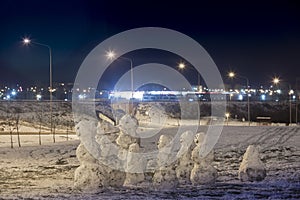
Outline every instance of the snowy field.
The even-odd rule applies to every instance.
[[[294,126],[290,127],[278,126],[230,126],[224,126],[222,134],[215,148],[215,159],[213,163],[214,167],[218,170],[218,177],[217,182],[213,185],[205,185],[201,187],[180,188],[176,191],[168,192],[160,192],[152,190],[152,188],[140,188],[135,190],[123,188],[117,188],[106,189],[99,193],[95,194],[89,194],[82,191],[77,191],[73,189],[73,185],[74,171],[79,165],[75,152],[79,142],[74,135],[68,142],[65,137],[57,135],[57,141],[54,145],[52,141],[52,135],[42,135],[44,142],[42,146],[38,145],[36,136],[26,136],[27,145],[20,147],[10,148],[10,138],[7,136],[0,135],[1,146],[0,147],[0,199],[32,198],[33,199],[63,199],[67,198],[72,199],[300,199],[300,127]],[[240,182],[238,179],[238,169],[247,146],[251,144],[259,145],[262,161],[266,164],[267,172],[267,176],[265,180],[261,182]],[[174,126],[162,130],[160,134],[171,134],[178,129]],[[155,145],[156,141],[150,142],[142,145]],[[205,131],[206,126],[201,126],[201,131]],[[21,139],[25,140],[22,134]]]

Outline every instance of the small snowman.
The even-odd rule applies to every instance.
[[[194,147],[193,136],[193,132],[191,131],[185,131],[180,137],[180,141],[181,147],[177,154],[178,164],[176,168],[176,175],[178,180],[181,185],[186,185],[190,184],[190,175],[193,168],[193,162],[191,158],[192,151],[193,145]]]
[[[140,148],[138,144],[136,143],[134,143],[129,146],[129,149],[127,157],[125,169],[126,171],[126,176],[124,184],[124,186],[128,187],[135,186],[139,186],[139,184],[142,184],[145,178],[144,174],[145,166],[145,160],[140,153]]]
[[[175,169],[175,165],[169,164],[169,160],[172,155],[172,150],[171,139],[170,137],[165,135],[161,135],[158,142],[158,153],[157,160],[158,168],[155,172],[152,181],[153,179],[153,185],[156,189],[161,190],[170,190],[175,189],[178,185],[178,181],[176,175]]]
[[[211,165],[214,159],[214,152],[213,150],[206,155],[204,156],[200,155],[201,146],[203,145],[205,137],[205,133],[197,133],[195,137],[194,141],[196,145],[192,152],[192,159],[194,162],[194,166],[191,172],[190,179],[191,181],[194,186],[206,184],[214,183],[217,177],[217,170]]]

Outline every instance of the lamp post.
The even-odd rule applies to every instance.
[[[46,44],[35,42],[31,41],[29,38],[25,38],[24,37],[23,42],[25,45],[33,44],[48,48],[49,54],[49,85],[50,101],[50,124],[51,122],[50,132],[52,133],[53,122],[52,117],[52,99],[53,101],[52,94],[53,90],[52,89],[52,50],[50,46]],[[53,140],[55,144],[55,137],[53,134]]]
[[[178,65],[178,67],[181,71],[182,70],[186,68],[186,65],[182,62],[181,61]],[[198,91],[200,91],[200,73],[198,72],[197,71],[198,75],[197,73],[198,77],[198,82],[197,80],[198,86]],[[199,114],[198,125],[200,126],[201,125],[200,116],[200,104],[199,107]]]
[[[289,88],[289,93],[288,91],[289,97],[289,122],[291,125],[292,121],[292,95],[294,92],[291,88],[291,86],[288,82]],[[272,82],[276,85],[277,85],[281,82],[282,82],[279,78],[275,77]]]
[[[296,80],[296,90],[295,88],[296,94],[296,109],[295,113],[296,111],[295,116],[295,122],[297,126],[298,123],[298,100],[299,96],[298,93],[299,95],[298,90],[298,82],[300,79],[300,77],[297,77]]]
[[[132,102],[133,100],[134,89],[133,86],[133,60],[129,58],[121,56],[116,59],[120,59],[119,58],[130,62],[130,72],[131,82],[130,80],[131,84],[130,82],[131,88],[131,99],[130,99],[132,103],[132,108],[133,110],[133,102]],[[108,51],[106,55],[107,57],[108,58],[112,60],[116,58],[116,55],[114,51]],[[133,114],[131,111],[130,113],[133,115]]]
[[[178,64],[178,68],[181,70],[185,69],[186,67],[186,65],[182,62]],[[200,74],[198,71],[197,73],[198,78],[197,76],[198,80],[197,81],[198,87],[198,92],[200,88]]]
[[[249,79],[247,77],[239,75],[237,75],[233,72],[229,72],[228,75],[230,78],[238,77],[239,78],[245,79],[246,81],[247,87],[246,85],[247,89],[247,108],[248,112],[247,110],[248,118],[248,124],[250,127],[250,104],[249,89]]]

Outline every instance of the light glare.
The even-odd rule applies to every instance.
[[[115,53],[112,51],[108,51],[106,55],[107,57],[107,58],[111,59],[115,58]]]
[[[184,69],[185,68],[185,64],[184,63],[180,63],[178,67],[181,69]]]
[[[23,41],[24,44],[28,44],[32,41],[28,38],[24,38]]]
[[[276,76],[273,80],[274,85],[275,84],[278,84],[280,81],[281,80],[277,77]]]
[[[231,78],[235,77],[235,73],[234,72],[230,72],[229,71],[228,76]]]

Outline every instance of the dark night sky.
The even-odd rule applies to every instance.
[[[229,1],[209,3],[191,3],[187,1],[121,1],[115,1],[43,0],[18,0],[1,0],[0,5],[0,23],[1,27],[0,48],[0,85],[8,83],[48,83],[48,50],[39,46],[23,46],[21,42],[22,37],[29,36],[32,40],[50,45],[53,52],[53,77],[54,81],[72,82],[83,59],[95,46],[107,38],[122,31],[133,28],[149,26],[165,27],[179,31],[198,41],[210,54],[223,74],[232,69],[243,76],[247,76],[253,85],[268,84],[274,75],[278,75],[283,79],[294,84],[296,77],[300,77],[300,6],[296,1],[266,2],[243,1],[240,3]]]

